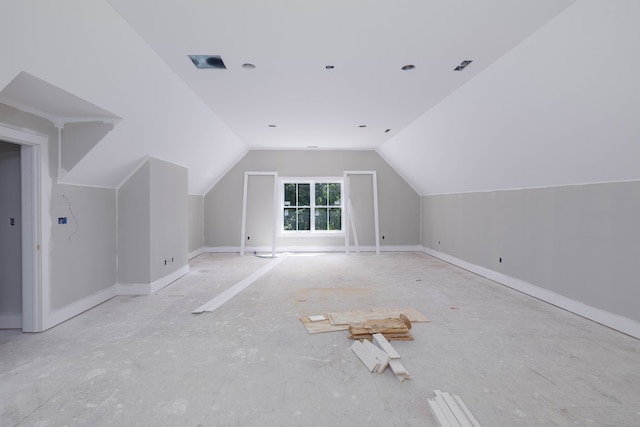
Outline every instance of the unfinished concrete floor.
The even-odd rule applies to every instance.
[[[193,315],[191,311],[272,260],[258,257],[227,254],[203,254],[191,261],[191,273],[152,296],[117,297],[40,335],[0,331],[0,425],[5,426],[385,426],[436,426],[426,402],[436,388],[460,395],[482,426],[640,426],[640,341],[420,253],[346,254],[291,256],[215,312]],[[300,316],[375,307],[415,307],[432,321],[413,325],[413,342],[393,342],[413,380],[401,383],[390,372],[371,374],[350,350],[346,331],[309,335],[298,320]]]

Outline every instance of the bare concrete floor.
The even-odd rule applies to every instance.
[[[0,331],[0,425],[5,426],[395,426],[436,426],[426,401],[436,388],[460,395],[483,426],[640,426],[640,341],[534,299],[420,253],[346,254],[291,256],[215,312],[195,315],[190,312],[272,260],[257,257],[228,254],[204,254],[192,260],[189,274],[150,297],[117,297],[40,335]],[[389,371],[372,375],[350,350],[346,331],[309,335],[298,320],[300,316],[357,309],[413,306],[432,321],[414,325],[412,342],[393,342],[413,380],[401,384]]]

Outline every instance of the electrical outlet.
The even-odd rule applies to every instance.
[[[15,218],[10,218],[10,226],[15,226]]]

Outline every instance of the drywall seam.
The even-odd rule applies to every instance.
[[[422,251],[427,254],[479,275],[513,289],[591,320],[636,338],[640,339],[640,322],[590,306],[536,285],[494,271],[468,262],[438,251],[423,246]]]

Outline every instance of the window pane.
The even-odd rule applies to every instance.
[[[294,183],[285,183],[284,186],[284,206],[296,206],[296,184]]]
[[[341,208],[331,208],[327,210],[329,211],[328,215],[328,230],[341,230]]]
[[[330,183],[326,186],[328,186],[328,205],[335,206],[341,206],[341,183]]]
[[[310,210],[309,208],[306,208],[302,209],[298,209],[298,230],[310,230]],[[307,186],[308,188],[308,183]]]
[[[315,186],[315,194],[316,206],[326,206],[327,204],[327,197],[328,185],[325,183],[316,183]]]
[[[310,184],[306,183],[308,184],[298,184],[298,201],[297,206],[310,206]]]
[[[296,209],[294,208],[285,208],[284,211],[283,226],[284,230],[290,231],[291,230],[296,230],[297,220]]]
[[[328,209],[324,208],[316,208],[315,211],[315,230],[327,230]]]

